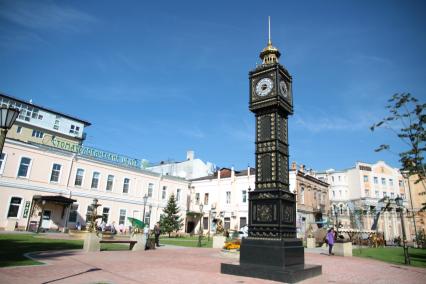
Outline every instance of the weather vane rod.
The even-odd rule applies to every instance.
[[[268,16],[268,44],[271,45],[271,35],[270,20],[270,16]]]

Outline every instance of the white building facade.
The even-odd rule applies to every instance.
[[[402,231],[400,218],[395,209],[384,211],[378,215],[378,201],[386,196],[394,200],[398,195],[404,199],[404,206],[408,209],[409,201],[409,196],[407,187],[403,177],[398,169],[390,167],[383,161],[372,164],[360,162],[356,163],[355,167],[341,171],[330,170],[316,174],[317,177],[327,182],[331,185],[329,198],[331,202],[331,212],[333,219],[337,218],[339,223],[345,228],[350,228],[364,230],[369,230],[374,229],[374,220],[377,216],[380,216],[377,222],[377,230],[384,233],[384,236],[387,241],[392,241],[398,237],[402,237]],[[407,239],[414,239],[414,229],[410,219],[404,218],[405,225],[407,232]]]

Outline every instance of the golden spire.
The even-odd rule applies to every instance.
[[[281,54],[280,53],[278,49],[272,45],[271,38],[270,15],[269,17],[268,15],[268,42],[267,47],[264,48],[260,54],[260,58],[262,59],[264,65],[265,64],[271,64],[278,63],[278,60]]]

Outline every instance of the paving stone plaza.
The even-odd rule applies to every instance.
[[[200,248],[186,248],[166,245],[154,250],[134,252],[128,251],[105,251],[94,253],[83,253],[81,250],[32,254],[32,257],[47,264],[38,266],[13,267],[0,269],[0,283],[79,283],[83,284],[104,283],[150,283],[154,284],[167,283],[243,283],[247,284],[256,283],[279,283],[274,281],[220,274],[220,263],[233,263],[238,261],[238,255],[230,255],[222,253],[220,249]],[[306,263],[322,265],[322,275],[298,283],[388,283],[416,283],[421,284],[426,283],[426,269],[409,267],[355,257],[348,257],[328,256],[325,249],[318,248],[313,250],[305,250]]]

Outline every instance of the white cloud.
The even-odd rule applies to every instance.
[[[36,30],[54,30],[78,32],[87,30],[87,25],[92,24],[98,20],[91,15],[88,14],[69,7],[61,6],[51,2],[29,1],[30,2],[10,1],[0,7],[0,17],[15,24],[19,25],[25,28]]]

